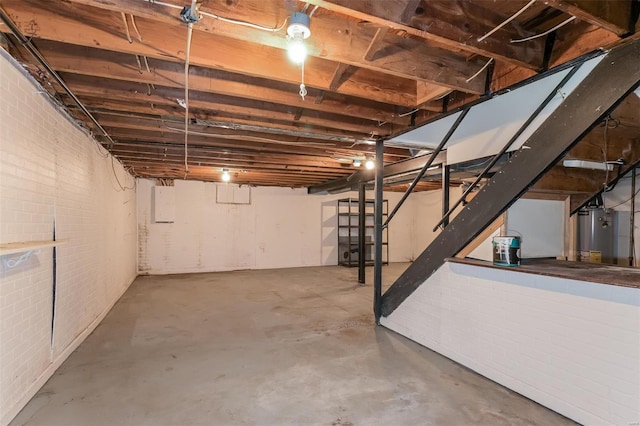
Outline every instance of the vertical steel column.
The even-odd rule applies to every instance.
[[[366,246],[365,244],[366,232],[366,183],[359,183],[359,200],[358,233],[358,283],[365,285]]]
[[[630,228],[629,251],[629,255],[628,259],[629,263],[629,266],[634,266],[634,259],[635,255],[634,251],[635,241],[634,233],[635,229],[635,208],[636,186],[636,167],[634,167],[632,171],[631,193],[630,208]]]
[[[442,167],[442,193],[443,191],[442,208],[443,216],[447,214],[450,204],[450,193],[449,189],[450,183],[450,166],[446,165],[443,162]],[[449,222],[449,216],[446,216],[445,220],[442,223],[443,227],[447,226]]]
[[[374,218],[375,226],[374,245],[375,249],[374,260],[374,312],[376,324],[380,322],[382,303],[382,265],[383,261],[382,257],[383,215],[383,170],[384,164],[383,160],[384,152],[384,143],[382,139],[376,140],[376,158],[375,181],[375,187]]]

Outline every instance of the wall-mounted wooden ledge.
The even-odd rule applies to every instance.
[[[515,266],[511,267],[495,265],[491,262],[467,258],[447,258],[446,261],[453,263],[458,263],[476,266],[507,270],[515,272],[535,274],[584,281],[595,283],[619,286],[635,288],[640,288],[640,269],[636,268],[580,262],[573,262],[550,259],[525,259],[520,266]]]
[[[41,241],[32,241],[20,242],[6,243],[0,244],[0,256],[5,255],[24,252],[38,249],[52,247],[63,243],[67,240],[43,240]]]

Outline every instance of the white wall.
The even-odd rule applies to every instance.
[[[0,424],[7,424],[99,322],[136,276],[136,244],[135,195],[133,191],[121,191],[115,180],[110,159],[101,157],[97,145],[57,110],[14,62],[0,48],[0,244],[15,242],[52,239],[55,220],[56,238],[68,240],[57,248],[56,270],[55,326],[52,333],[53,297],[53,248],[43,248],[28,252],[0,256]],[[114,169],[123,185],[133,185],[133,180],[116,161]]]
[[[507,210],[507,229],[505,235],[514,236],[521,236],[521,258],[541,258],[546,257],[555,258],[562,255],[564,243],[564,228],[565,220],[564,201],[529,199],[519,199]]]
[[[483,375],[556,411],[583,424],[598,425],[610,424],[627,425],[637,424],[640,415],[640,289],[613,286],[447,262],[388,317],[382,319],[383,325],[474,370]]]
[[[139,269],[141,273],[157,274],[312,266],[337,264],[337,199],[357,196],[356,192],[333,195],[308,195],[305,189],[265,187],[251,188],[251,204],[222,204],[216,202],[216,188],[227,184],[175,180],[175,221],[171,223],[154,223],[152,213],[153,180],[139,179],[138,186]],[[411,257],[411,226],[412,208],[408,205],[403,207],[389,227],[390,262],[408,261]],[[400,197],[400,193],[384,193],[391,209]]]
[[[618,263],[627,267],[628,262],[630,227],[629,221],[630,217],[630,209],[631,205],[630,200],[632,196],[631,191],[631,172],[628,172],[619,182],[611,192],[604,193],[603,196],[605,207],[610,208],[620,213],[615,217],[620,221],[615,225],[617,242],[616,252]],[[635,247],[634,266],[640,266],[640,260],[637,259],[640,255],[640,222],[640,197],[637,192],[635,195],[635,203],[634,242]],[[636,178],[636,192],[640,191],[640,169]]]
[[[443,215],[442,208],[442,190],[434,190],[415,193],[410,195],[409,200],[413,203],[411,208],[413,212],[412,221],[413,232],[411,241],[412,247],[413,259],[417,258],[428,246],[433,241],[440,231],[432,232],[433,228]],[[450,187],[450,204],[453,205],[462,194],[460,187]],[[461,207],[458,207],[455,212],[451,216],[451,220],[460,211]]]

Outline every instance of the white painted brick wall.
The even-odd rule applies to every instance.
[[[337,199],[358,196],[353,192],[331,195],[308,195],[305,189],[265,187],[251,188],[251,205],[216,204],[216,183],[175,180],[175,221],[171,223],[153,223],[151,211],[151,195],[154,181],[141,179],[138,183],[138,197],[139,269],[141,273],[157,274],[312,266],[338,264],[337,240]],[[409,261],[412,254],[410,219],[413,213],[410,199],[389,226],[389,252],[391,262]],[[391,210],[402,194],[398,193],[385,193]]]
[[[0,424],[7,424],[64,360],[93,329],[136,276],[136,225],[135,192],[121,191],[115,181],[110,160],[100,156],[97,145],[60,113],[4,52],[0,49],[0,243],[52,239],[54,218],[56,222],[56,238],[68,240],[57,248],[57,281],[56,314],[53,351],[50,344],[51,338],[53,268],[53,248],[35,250],[24,263],[12,268],[6,264],[22,254],[0,256]],[[123,185],[132,186],[133,180],[116,161],[115,169]]]
[[[476,371],[485,376],[583,424],[596,425],[635,425],[640,421],[640,290],[447,262],[387,318],[382,318],[383,325]]]

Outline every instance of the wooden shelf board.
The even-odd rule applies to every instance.
[[[8,243],[0,244],[0,255],[5,255],[29,251],[32,250],[51,247],[64,243],[66,240],[45,240],[41,241],[34,241],[20,242]]]

